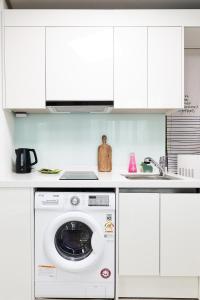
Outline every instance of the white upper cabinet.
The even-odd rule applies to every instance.
[[[116,27],[114,30],[114,100],[115,100],[114,104],[115,108],[147,108],[147,27]]]
[[[133,276],[148,275],[150,276],[159,275],[159,194],[149,193],[120,193],[119,198],[119,276]]]
[[[116,27],[114,30],[114,102],[115,108],[129,108],[170,109],[183,107],[183,54],[182,27]]]
[[[200,276],[200,194],[163,194],[161,197],[161,230],[160,234],[161,238],[161,255],[160,259],[161,267],[161,275],[166,276]]]
[[[5,56],[5,80],[4,107],[9,108],[25,109],[44,108],[45,106],[45,28],[35,27],[5,27],[5,42],[4,46]]]
[[[46,100],[50,101],[57,100],[83,100],[87,101],[94,100],[113,100],[113,27],[50,27],[46,29]]]
[[[104,21],[102,20],[101,26],[77,26],[73,18],[67,21],[73,26],[62,26],[57,19],[58,26],[45,24],[36,27],[10,26],[4,27],[4,83],[5,88],[4,95],[4,108],[27,110],[45,108],[45,101],[114,101],[114,108],[119,109],[160,109],[164,111],[184,107],[184,84],[183,80],[184,68],[184,54],[183,27],[169,27],[161,26],[157,27],[145,26],[117,26],[116,21],[109,26],[104,26]]]
[[[182,27],[149,27],[148,30],[148,108],[179,108],[183,107],[184,96],[183,89],[183,55],[184,45],[182,39]]]

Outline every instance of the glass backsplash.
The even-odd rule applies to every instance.
[[[113,169],[127,170],[130,152],[135,152],[138,165],[143,160],[145,156],[151,156],[156,159],[165,154],[165,115],[161,114],[66,114],[31,114],[24,118],[16,118],[14,141],[15,141],[15,148],[21,147],[34,148],[38,156],[38,163],[35,168],[45,167],[46,168],[59,168],[66,169],[82,167],[93,168],[97,165],[97,149],[101,141],[102,134],[108,135],[108,143],[112,146],[113,154]]]

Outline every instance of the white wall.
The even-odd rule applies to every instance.
[[[0,72],[0,104],[1,102],[0,109],[0,173],[4,174],[10,172],[12,168],[12,159],[13,143],[12,136],[13,138],[14,122],[14,118],[12,113],[8,112],[4,112],[2,108],[3,96],[3,92],[2,87],[3,89],[2,78],[2,72]],[[0,54],[1,58],[0,63],[0,70],[2,70],[2,25],[1,26],[1,30],[0,32],[1,36],[0,43],[1,41]],[[0,3],[0,7],[2,13],[2,9],[7,8],[6,3],[5,1],[1,0]],[[2,14],[0,15],[1,19],[0,25],[1,24],[2,24]]]

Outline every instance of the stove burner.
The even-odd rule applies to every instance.
[[[98,180],[98,178],[94,172],[92,171],[66,171],[60,178],[59,180]]]

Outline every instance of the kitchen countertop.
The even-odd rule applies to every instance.
[[[127,179],[119,174],[124,174],[127,172],[121,172],[119,171],[107,173],[99,172],[101,173],[95,172],[100,180],[59,180],[59,179],[63,172],[59,174],[53,175],[40,174],[39,172],[35,171],[28,174],[20,174],[12,173],[5,175],[0,175],[0,187],[28,187],[61,188],[81,188],[79,187],[88,188],[151,188],[200,188],[200,179],[195,179],[187,177],[183,177],[172,174],[168,174],[182,179],[175,180],[144,180],[142,179],[138,180],[134,180]]]

